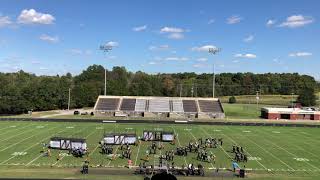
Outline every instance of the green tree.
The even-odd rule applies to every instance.
[[[304,88],[306,89],[302,89],[299,94],[297,101],[300,103],[304,106],[314,106],[316,103],[316,98],[314,88]]]
[[[235,96],[231,96],[229,99],[229,103],[232,104],[236,103],[236,99]]]

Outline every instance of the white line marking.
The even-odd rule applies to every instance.
[[[173,126],[170,127],[174,130],[174,134],[176,135],[178,142],[179,146],[182,147],[177,133],[176,132]],[[185,156],[184,159],[186,167],[188,166]]]
[[[222,146],[220,146],[224,153],[231,159],[232,159],[232,158],[226,151]],[[210,134],[201,127],[201,130],[206,134],[210,136],[210,138],[213,138]]]
[[[18,128],[10,130],[6,132],[0,134],[1,135],[5,134],[18,130],[22,129],[33,126],[33,124],[27,126],[25,126]],[[2,142],[1,140],[0,142]]]
[[[7,146],[6,148],[0,150],[0,152],[1,152],[18,144],[19,144],[24,141],[38,135],[44,133],[45,132],[39,132],[41,133],[38,133],[23,139],[22,140],[10,145],[11,146]],[[56,128],[58,127],[53,127],[55,128],[50,128],[49,130],[45,131],[46,132]]]
[[[136,156],[134,165],[135,167],[138,159],[139,151],[140,153],[141,142],[140,142],[138,147],[138,151]]]
[[[290,169],[294,171],[296,170],[283,161],[270,152],[266,150],[264,150],[266,149],[262,147],[258,144],[249,138],[245,138],[248,140],[253,143],[258,147],[264,151],[269,154],[276,159],[277,159],[283,164],[290,168]]]
[[[57,162],[56,160],[56,164],[55,162],[52,166],[54,166],[58,164],[58,163],[62,161],[65,156],[62,156]],[[95,129],[94,131],[85,137],[86,140],[90,135],[91,135],[97,131]],[[75,134],[83,131],[85,128],[84,128],[79,131],[75,133]]]
[[[13,155],[13,156],[4,161],[0,163],[0,165],[3,164],[16,157],[18,155]],[[26,152],[33,147],[39,144],[40,143],[36,143],[31,146],[23,150],[23,152]],[[39,141],[43,141],[51,137],[53,135],[51,135],[47,137],[42,139],[42,140]],[[58,128],[59,127],[56,127],[52,129]],[[57,133],[63,132],[61,131]]]
[[[191,131],[188,132],[193,136],[193,137],[196,142],[197,140],[197,139]],[[214,167],[212,162],[211,161],[210,163],[212,167],[213,169]],[[210,152],[212,153],[211,150]]]
[[[240,145],[238,143],[228,136],[223,133],[220,133],[229,139],[234,143],[237,145]],[[258,164],[262,166],[265,170],[267,169],[265,165],[263,165],[260,161],[259,163],[258,159],[255,159]],[[248,156],[249,154],[252,158],[252,155],[245,149],[243,150],[248,153]]]

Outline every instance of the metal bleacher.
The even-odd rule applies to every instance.
[[[146,99],[136,99],[135,107],[135,111],[139,112],[143,112],[146,111]]]
[[[98,101],[95,109],[98,110],[109,111],[113,111],[117,110],[117,108],[119,104],[120,98],[99,98],[99,100]]]
[[[183,106],[184,112],[193,113],[198,112],[197,107],[196,101],[194,100],[182,100],[183,104]]]
[[[174,112],[184,112],[184,110],[182,100],[172,100],[171,103],[172,103],[172,107],[171,111]]]
[[[158,98],[154,99],[150,99],[149,102],[149,111],[152,112],[170,112],[169,99],[161,98]]]
[[[120,108],[121,111],[135,111],[136,99],[128,99],[124,98],[122,101]]]
[[[94,109],[97,115],[114,116],[118,116],[119,113],[121,116],[154,117],[158,117],[158,115],[165,117],[181,118],[185,117],[190,118],[190,117],[201,118],[224,118],[225,116],[224,111],[219,99],[215,98],[189,97],[162,97],[140,96],[99,96],[95,105]]]

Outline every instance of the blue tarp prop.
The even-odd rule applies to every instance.
[[[233,169],[240,169],[240,166],[235,162],[233,162],[232,165]]]

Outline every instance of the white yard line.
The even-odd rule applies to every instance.
[[[277,157],[272,153],[268,151],[264,148],[262,147],[258,144],[252,140],[248,137],[245,139],[248,140],[253,143],[258,147],[264,151],[269,154],[273,157],[278,160],[283,164],[285,165],[293,171],[295,171],[295,169],[290,166],[286,163]]]
[[[140,152],[141,143],[139,143],[138,150],[135,160],[134,166],[136,166],[137,160],[138,160],[138,156]]]
[[[0,163],[0,165],[5,163],[18,156],[19,155],[13,155],[13,156],[4,161]],[[40,143],[36,143],[32,145],[22,151],[22,152],[26,152],[30,149],[39,144]],[[40,139],[41,142],[51,137],[53,135],[49,135],[51,136],[48,136],[44,138],[41,140]],[[59,127],[56,127],[52,129],[58,128]],[[57,133],[63,132],[61,131]]]
[[[17,145],[20,144],[20,143],[25,141],[26,140],[38,135],[51,130],[56,128],[58,127],[53,127],[55,128],[50,128],[49,130],[35,134],[26,138],[22,139],[22,140],[12,144],[11,145],[6,147],[6,148],[0,150],[0,152],[1,152],[12,147]]]
[[[320,160],[320,157],[317,155],[311,152],[308,152],[310,151],[305,149],[301,146],[295,145],[294,143],[290,143],[293,145],[297,148],[311,155],[319,160]],[[303,141],[300,142],[306,145],[310,145],[308,144]],[[288,132],[296,136],[296,134],[291,132],[291,131]],[[264,132],[267,133],[267,131]]]
[[[178,142],[179,146],[182,147],[177,133],[176,132],[176,131],[172,125],[171,127],[174,131],[175,136],[176,135]],[[184,159],[186,167],[188,166],[185,156]]]
[[[118,155],[116,154],[120,146],[119,144],[116,149],[114,154],[112,155]],[[113,159],[110,159],[107,165],[108,166],[109,166],[112,160]],[[118,124],[116,124],[116,128],[118,128],[118,125],[117,127]],[[125,131],[128,132],[128,131],[129,130]]]
[[[238,143],[228,136],[223,133],[220,132],[220,133],[232,141],[234,144],[239,145]],[[266,165],[264,165],[259,161],[256,159],[256,162],[266,170],[269,169],[264,166]],[[243,150],[246,152],[252,157],[252,155],[245,149]]]
[[[193,137],[196,142],[197,140],[197,139],[191,131],[188,131]],[[212,163],[211,161],[210,163],[213,169],[214,168],[215,168],[213,164]],[[212,153],[211,150],[210,152]]]
[[[0,131],[11,128],[14,128],[9,125],[8,127],[1,128]],[[8,124],[9,124],[9,123],[8,122]],[[0,133],[0,135],[1,135],[1,134]]]
[[[233,158],[226,152],[226,151],[222,146],[220,146],[224,153],[231,159]],[[210,138],[214,138],[212,136],[201,127],[201,130],[206,134],[210,136]]]
[[[6,132],[0,134],[0,136],[4,134],[6,134],[14,131],[17,130],[23,129],[29,127],[33,126],[35,124],[30,124],[32,125],[25,126],[18,128],[16,128]],[[3,140],[1,141],[0,142],[5,141]]]
[[[97,145],[96,146],[93,150],[93,151],[90,152],[88,156],[92,155],[98,148],[99,146],[99,144]],[[113,132],[111,131],[107,132],[109,133]]]
[[[42,154],[41,154],[26,164],[25,166],[28,166],[32,163],[38,159],[42,156],[44,155]]]
[[[300,157],[295,154],[290,152],[284,148],[266,139],[263,140],[270,142],[268,143],[272,144],[277,147],[291,155],[295,158],[299,158]],[[318,170],[320,170],[319,168],[306,161],[302,161],[304,162],[310,166]]]
[[[56,166],[55,165],[62,161],[65,156],[61,157],[58,161],[55,161],[57,162],[52,165],[52,166]],[[96,128],[94,131],[85,137],[86,140],[88,137],[96,132]],[[77,133],[80,132],[81,132],[86,128],[84,128],[79,131]],[[75,133],[75,134],[76,134],[76,133]]]

